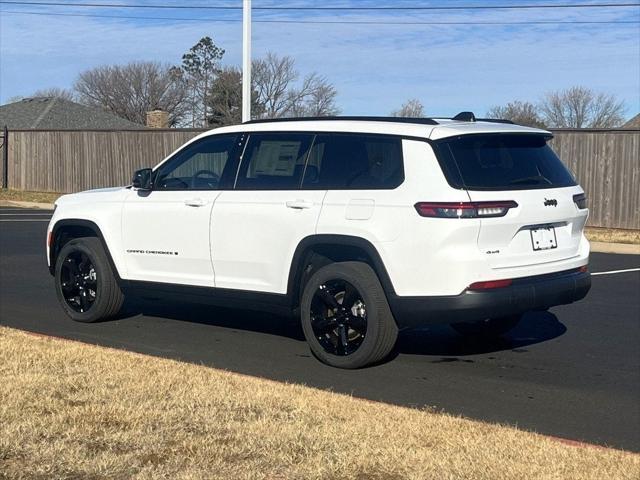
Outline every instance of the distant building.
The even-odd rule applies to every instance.
[[[57,97],[35,97],[20,100],[16,102],[0,106],[0,128],[6,126],[9,130],[24,129],[71,129],[126,130],[145,129],[144,125],[138,124],[96,107],[90,107],[71,101]]]
[[[621,128],[634,129],[640,129],[640,113],[639,113],[624,124],[623,124]]]

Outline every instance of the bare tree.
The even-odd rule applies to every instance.
[[[159,108],[169,113],[169,123],[172,127],[180,123],[187,113],[187,90],[182,71],[178,68],[155,62],[134,62],[124,65],[112,65],[93,68],[80,74],[74,86],[80,102],[101,107],[119,116],[143,125],[146,119],[146,112]]]
[[[216,46],[211,38],[207,36],[200,39],[182,58],[182,67],[186,81],[189,86],[191,106],[192,126],[205,126],[209,117],[208,104],[207,98],[210,92],[211,87],[220,70],[219,63],[225,52],[225,50]]]
[[[575,86],[568,89],[547,93],[540,104],[540,109],[547,125],[558,128],[611,128],[621,125],[624,121],[624,113],[626,109],[624,102],[617,100],[614,95],[603,93],[597,93],[587,87]]]
[[[288,94],[288,107],[285,113],[289,116],[294,117],[319,117],[336,115],[340,111],[336,104],[336,100],[337,92],[334,86],[328,82],[326,78],[319,75],[314,72],[305,78],[301,87],[291,89]]]
[[[288,92],[291,85],[298,77],[298,72],[294,69],[295,62],[292,57],[286,56],[281,58],[269,51],[265,58],[252,61],[252,82],[258,94],[259,101],[265,106],[264,116],[267,118],[274,118],[282,116],[288,110],[290,100]]]
[[[288,116],[324,116],[337,114],[339,110],[335,102],[337,94],[335,87],[329,83],[327,79],[314,72],[306,76],[300,85],[295,85],[300,75],[295,67],[295,60],[290,56],[279,57],[270,51],[265,58],[256,60],[252,63],[253,88],[257,93],[257,102],[265,107],[262,117],[273,118]]]
[[[517,101],[510,102],[505,106],[495,106],[490,109],[486,115],[488,118],[509,120],[517,124],[537,128],[547,128],[544,122],[541,118],[537,106],[532,103],[520,101],[516,100]]]
[[[391,112],[391,116],[396,117],[406,117],[419,118],[425,116],[424,107],[420,100],[414,98],[408,100],[402,105],[400,109],[395,111]]]
[[[236,67],[225,67],[218,74],[212,86],[207,100],[210,114],[207,124],[217,126],[232,125],[241,123],[242,87],[242,72]],[[258,101],[258,95],[256,91],[252,91],[252,112],[255,116],[259,116],[263,111],[263,107]]]
[[[52,97],[61,98],[65,100],[74,101],[76,100],[76,94],[71,90],[58,87],[51,87],[49,88],[39,89],[32,94],[31,97]]]

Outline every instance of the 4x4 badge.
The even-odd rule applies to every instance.
[[[557,207],[558,203],[556,199],[549,199],[545,198],[544,205],[545,206],[552,206]]]

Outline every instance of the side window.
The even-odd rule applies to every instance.
[[[179,152],[172,158],[166,162],[157,170],[154,182],[154,189],[159,190],[215,190],[219,188],[221,179],[226,165],[233,151],[238,136],[233,135],[207,137],[187,147]]]
[[[259,133],[250,135],[245,148],[235,188],[241,190],[280,190],[299,189],[307,157],[313,138],[312,134],[290,133]]]
[[[357,134],[318,134],[309,155],[309,159],[305,173],[303,184],[303,189],[392,189],[400,185],[404,179],[402,148],[401,139],[396,137],[375,135]]]

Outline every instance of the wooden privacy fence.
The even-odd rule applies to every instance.
[[[9,188],[21,190],[59,192],[70,192],[96,188],[129,184],[133,170],[155,165],[185,142],[204,130],[190,129],[128,131],[63,131],[35,130],[10,131],[3,149],[7,147],[8,179]],[[640,130],[555,130],[551,145],[575,175],[589,196],[590,216],[589,225],[599,227],[640,229]]]
[[[553,130],[554,138],[550,143],[553,149],[574,174],[587,195],[590,212],[588,226],[613,228],[640,229],[640,130],[563,130]]]
[[[89,189],[129,184],[134,171],[141,168],[154,166],[188,140],[199,134],[202,130],[181,129],[165,130],[150,130],[114,131],[101,130],[79,131],[21,130],[9,131],[8,146],[8,188],[20,190],[55,192],[73,192]]]

